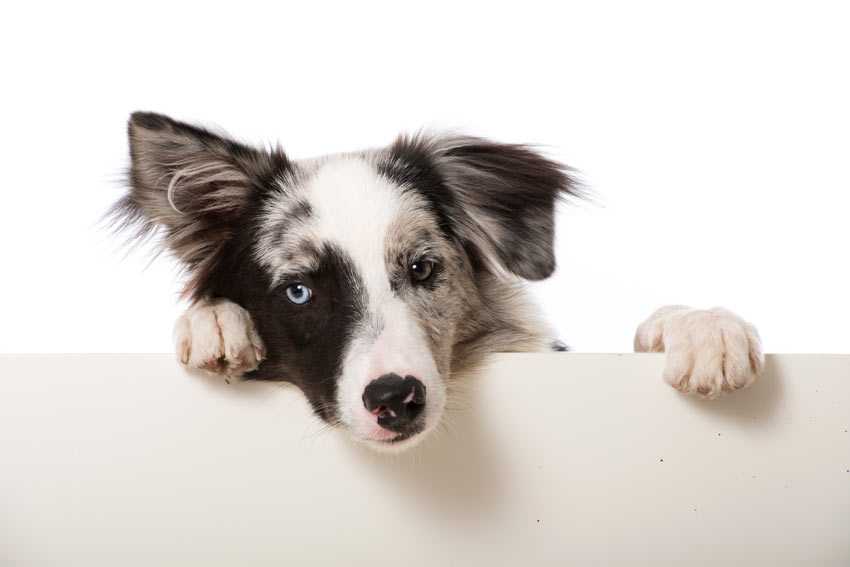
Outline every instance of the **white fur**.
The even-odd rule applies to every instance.
[[[335,243],[347,252],[364,281],[366,289],[374,296],[390,290],[384,260],[384,239],[393,221],[402,210],[403,197],[395,186],[379,175],[371,165],[359,158],[348,156],[331,159],[320,167],[305,189],[314,214],[313,228],[322,240]]]
[[[372,165],[357,157],[348,156],[332,159],[321,166],[305,188],[315,217],[313,228],[323,240],[335,243],[347,253],[362,281],[366,295],[366,321],[355,331],[344,360],[338,386],[338,405],[342,421],[357,438],[382,440],[387,436],[364,407],[362,397],[365,386],[385,373],[394,373],[400,376],[413,375],[426,386],[426,427],[433,426],[441,413],[444,400],[444,389],[423,333],[407,308],[392,292],[384,256],[386,248],[385,240],[394,221],[405,209],[405,195],[377,173]]]
[[[204,300],[194,304],[176,321],[174,332],[174,337],[180,362],[190,367],[225,376],[227,380],[257,368],[264,356],[265,348],[247,311],[237,304],[226,300],[208,301]]]
[[[636,352],[666,352],[666,363],[663,375],[665,381],[676,389],[689,394],[697,394],[712,398],[748,386],[763,369],[764,357],[759,336],[754,326],[729,311],[719,307],[708,310],[698,310],[679,305],[671,305],[659,309],[638,327],[635,337],[634,346]]]

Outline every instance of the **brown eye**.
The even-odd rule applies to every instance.
[[[420,260],[413,263],[410,267],[410,275],[415,282],[424,282],[428,280],[432,274],[434,265],[433,262],[422,260]]]

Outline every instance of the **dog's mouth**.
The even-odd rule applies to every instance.
[[[423,434],[425,427],[421,425],[405,429],[401,431],[394,431],[384,428],[379,428],[376,432],[366,435],[364,439],[382,446],[395,445],[403,443],[406,441],[419,437]]]
[[[431,428],[422,425],[399,432],[395,432],[385,429],[368,434],[364,436],[354,435],[356,439],[377,450],[391,452],[403,451],[416,445],[426,437]]]
[[[402,443],[413,438],[421,432],[421,429],[417,429],[416,431],[401,433],[396,436],[389,439],[380,440],[379,442],[388,445],[392,445]]]

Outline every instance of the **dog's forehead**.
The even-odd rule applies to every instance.
[[[403,195],[399,188],[379,174],[372,165],[361,159],[353,158],[336,158],[322,165],[310,180],[305,188],[307,198],[314,212],[313,226],[319,238],[339,245],[353,257],[367,263],[382,260],[381,245],[390,227],[403,213]]]
[[[299,182],[285,187],[266,204],[261,220],[256,256],[278,282],[289,274],[315,269],[322,249],[328,245],[343,251],[361,272],[374,272],[377,267],[382,267],[388,251],[400,248],[413,241],[435,223],[418,195],[381,174],[368,155],[331,156],[305,165],[305,172]]]

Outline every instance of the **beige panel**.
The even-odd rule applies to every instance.
[[[451,404],[447,430],[420,450],[402,457],[377,455],[347,442],[341,433],[327,430],[311,415],[297,390],[262,384],[224,385],[184,371],[167,355],[0,356],[0,564],[44,563],[70,565],[164,564],[385,565],[690,564],[805,565],[850,564],[850,356],[768,355],[765,375],[752,388],[713,403],[687,398],[667,388],[660,379],[662,355],[500,355],[485,376],[464,386],[464,398]]]

